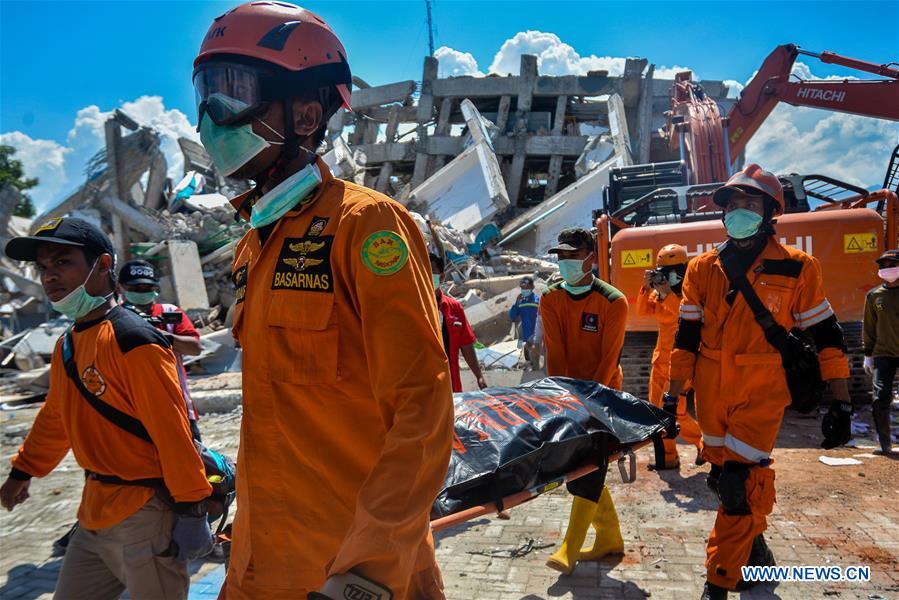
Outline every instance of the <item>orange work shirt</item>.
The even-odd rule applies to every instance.
[[[176,358],[162,334],[133,312],[116,306],[102,318],[89,322],[76,323],[72,329],[76,365],[84,386],[104,402],[140,421],[155,443],[149,444],[108,421],[89,404],[66,374],[62,356],[62,337],[55,347],[51,361],[49,393],[13,463],[14,468],[36,477],[43,477],[53,470],[71,449],[79,466],[90,471],[129,480],[161,477],[177,502],[196,502],[208,497],[211,492],[203,464],[193,443],[178,376]],[[150,488],[101,483],[89,478],[85,483],[77,518],[84,528],[94,530],[116,525],[139,510],[156,493]]]
[[[718,260],[716,248],[690,261],[683,284],[680,316],[683,321],[701,321],[701,337],[700,352],[714,356],[723,373],[722,385],[726,385],[724,376],[734,372],[732,365],[756,367],[756,376],[750,381],[733,382],[735,386],[750,385],[764,386],[770,384],[770,378],[778,376],[785,380],[784,372],[776,368],[781,364],[780,354],[765,339],[763,331],[741,294],[735,293],[732,306],[726,299],[730,284]],[[772,236],[747,273],[747,278],[761,300],[779,324],[789,331],[795,327],[805,329],[832,317],[834,313],[824,291],[822,270],[817,259],[797,249],[780,244]],[[849,372],[847,356],[838,348],[826,347],[818,353],[822,379],[848,378]],[[693,379],[696,353],[676,347],[672,356],[671,380]]]
[[[628,310],[626,297],[618,290],[604,281],[594,278],[591,288],[582,294],[574,295],[564,289],[561,283],[550,286],[541,295],[539,308],[544,330],[544,340],[546,351],[546,371],[548,376],[562,376],[594,381],[619,390],[622,383],[622,373],[619,362],[624,340]]]
[[[637,314],[641,316],[655,316],[658,328],[657,342],[652,355],[652,365],[662,363],[666,365],[670,364],[670,357],[673,350],[679,315],[680,299],[675,293],[668,293],[663,300],[657,290],[641,287],[637,299]]]
[[[243,414],[238,462],[237,503],[229,577],[243,578],[251,564],[253,584],[257,590],[318,589],[329,575],[354,571],[399,593],[408,586],[417,558],[429,536],[429,510],[446,476],[453,434],[453,407],[448,365],[442,342],[429,261],[423,236],[405,207],[379,193],[332,177],[323,162],[317,162],[324,182],[299,205],[276,222],[263,245],[258,230],[250,230],[238,244],[232,269],[237,295],[233,333],[243,349]],[[231,201],[239,207],[246,196]]]

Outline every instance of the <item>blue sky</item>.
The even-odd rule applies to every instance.
[[[435,0],[434,13],[437,28],[436,47],[448,46],[468,69],[474,60],[481,71],[487,71],[505,42],[528,30],[555,34],[563,51],[583,59],[610,57],[642,56],[659,66],[684,66],[694,69],[702,79],[732,79],[744,83],[776,44],[791,42],[812,50],[828,50],[876,62],[899,60],[899,2],[530,2],[458,2]],[[5,142],[21,147],[24,160],[29,142],[48,142],[34,147],[46,153],[60,145],[65,161],[73,162],[57,192],[75,184],[74,164],[81,159],[76,147],[82,142],[85,150],[92,143],[78,134],[78,112],[95,105],[94,116],[148,96],[159,96],[157,104],[134,108],[139,113],[166,115],[166,123],[177,121],[175,128],[186,128],[176,110],[193,122],[195,111],[190,81],[191,61],[210,22],[235,2],[128,1],[26,2],[3,0],[0,4],[0,126]],[[419,79],[427,44],[424,0],[384,2],[306,2],[302,5],[320,14],[344,40],[353,72],[374,85],[404,79]],[[848,72],[810,59],[806,61],[815,76],[824,77]],[[526,51],[531,38],[521,38],[513,50]],[[46,179],[47,175],[36,162],[31,170]]]

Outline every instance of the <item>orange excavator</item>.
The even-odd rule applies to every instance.
[[[656,252],[664,245],[674,243],[686,246],[691,257],[710,249],[725,238],[720,209],[711,201],[712,193],[727,180],[752,136],[779,102],[899,121],[899,65],[892,63],[879,65],[826,52],[812,53],[790,44],[775,48],[726,116],[687,71],[675,75],[666,133],[669,147],[678,160],[613,169],[604,192],[604,208],[596,213],[599,275],[614,285],[634,304],[646,269],[653,269]],[[882,190],[872,191],[821,174],[780,174],[787,205],[786,213],[778,219],[777,230],[780,241],[811,253],[821,261],[827,294],[847,335],[853,374],[850,390],[860,400],[870,386],[863,372],[859,332],[866,292],[878,284],[874,260],[884,249],[897,247],[897,222],[899,218],[899,145],[890,160]],[[633,317],[630,321],[624,359],[625,387],[637,391],[645,380],[643,355],[650,350],[655,324],[651,317]],[[875,75],[877,79],[802,80],[790,75],[794,63],[801,54]],[[814,152],[814,148],[797,148],[796,152]]]

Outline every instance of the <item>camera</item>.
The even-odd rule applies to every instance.
[[[653,269],[650,277],[650,282],[653,287],[663,284],[668,282],[668,275],[666,271],[662,266],[657,268]]]

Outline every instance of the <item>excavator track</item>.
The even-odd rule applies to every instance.
[[[657,332],[630,331],[626,333],[624,346],[621,357],[621,362],[623,373],[623,387],[625,391],[641,399],[648,399],[648,392],[652,353],[657,339]],[[863,369],[862,322],[843,322],[842,326],[849,356],[850,370],[849,389],[853,404],[857,406],[871,403],[871,381]]]

